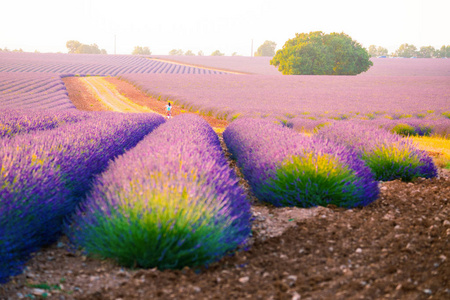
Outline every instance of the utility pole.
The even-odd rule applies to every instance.
[[[114,54],[116,54],[116,35],[114,35]]]
[[[253,38],[251,41],[251,57],[253,57]]]

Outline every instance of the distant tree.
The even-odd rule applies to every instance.
[[[370,45],[368,48],[368,52],[371,57],[386,56],[388,55],[388,51],[387,49],[380,46]]]
[[[216,51],[212,52],[211,56],[224,56],[224,53],[222,53],[218,50],[214,50]]]
[[[410,45],[406,43],[401,45],[400,46],[397,50],[396,49],[395,55],[399,57],[404,57],[408,58],[415,57],[417,54],[417,49],[414,45]]]
[[[233,56],[239,56],[237,52],[233,52],[232,55]]]
[[[417,56],[421,58],[430,58],[435,56],[436,50],[434,47],[430,46],[422,46],[417,53]]]
[[[90,45],[82,44],[76,49],[75,53],[84,54],[106,54],[106,52],[103,48],[101,51],[98,47],[98,45],[94,44]]]
[[[284,45],[282,49],[278,50],[270,62],[271,65],[277,66],[279,71],[286,75],[355,75],[368,70],[373,64],[369,59],[369,55],[366,49],[347,35],[343,33],[337,33],[325,34],[320,31],[315,32],[296,34],[295,38],[288,40]]]
[[[21,48],[19,49],[14,49],[13,52],[24,52]]]
[[[197,52],[199,53],[196,55],[200,56],[204,56],[203,50],[202,52],[201,50]]]
[[[374,45],[370,45],[368,48],[368,54],[372,57],[376,57],[378,56],[377,47]]]
[[[71,40],[67,42],[66,43],[66,47],[69,49],[69,53],[76,53],[76,51],[81,45],[81,43],[79,41]]]
[[[388,50],[386,48],[379,46],[377,49],[377,55],[380,56],[387,56],[388,54]]]
[[[106,50],[104,49],[99,49],[98,45],[94,43],[94,44],[91,45],[83,44],[79,42],[74,40],[71,40],[66,43],[66,47],[69,49],[69,53],[75,53],[82,54],[80,53],[87,54],[107,54]]]
[[[133,55],[151,55],[151,52],[149,48],[147,47],[135,46],[133,51],[132,54]]]
[[[186,56],[195,56],[195,55],[191,50],[187,50],[184,54]]]
[[[450,45],[447,46],[443,45],[440,49],[435,51],[435,57],[441,58],[448,57],[446,58],[450,57]]]
[[[183,55],[183,51],[180,49],[172,49],[169,53],[169,55]]]
[[[260,56],[273,57],[275,54],[276,43],[275,42],[266,40],[257,50],[254,55],[256,56]]]

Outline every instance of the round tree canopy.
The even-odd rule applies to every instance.
[[[360,44],[353,40],[347,35],[343,33],[337,33],[325,34],[319,30],[315,32],[296,34],[295,38],[289,40],[284,44],[283,48],[277,51],[270,64],[278,67],[278,69],[284,75],[355,75],[366,71],[374,64],[369,60],[370,56],[366,50]]]

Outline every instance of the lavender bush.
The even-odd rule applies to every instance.
[[[92,114],[76,110],[53,110],[49,111],[39,110],[11,109],[0,109],[0,138],[5,137],[11,137],[19,134],[30,133],[36,131],[53,129],[57,127],[82,121],[91,118]]]
[[[134,148],[115,160],[109,167],[96,181],[93,189],[87,200],[79,210],[67,231],[72,243],[84,249],[90,255],[113,258],[123,265],[137,267],[179,268],[205,264],[218,259],[228,252],[245,243],[250,233],[250,205],[238,183],[224,156],[217,136],[209,125],[201,118],[195,115],[183,114],[161,126],[149,135]]]
[[[382,120],[376,120],[374,123],[379,127],[387,130],[393,133],[396,133],[405,136],[411,135],[420,136],[437,136],[446,137],[450,136],[450,119],[440,118],[422,118],[413,117],[407,118],[394,120],[390,120],[386,119]]]
[[[386,181],[396,179],[400,179],[408,181],[418,177],[422,177],[429,178],[437,176],[437,170],[430,156],[424,151],[417,149],[410,140],[378,128],[365,126],[360,123],[354,122],[338,122],[330,126],[324,127],[315,135],[319,138],[327,139],[345,146],[355,149],[373,172],[377,180]]]
[[[254,193],[260,200],[271,203],[276,206],[297,206],[306,207],[333,204],[344,207],[366,206],[378,197],[378,187],[370,171],[354,152],[345,147],[337,145],[331,142],[311,138],[269,121],[258,119],[238,119],[230,124],[223,133],[224,139],[230,151],[236,159],[245,177],[249,182]]]
[[[93,113],[93,117],[87,120],[54,129],[27,134],[18,135],[10,139],[0,139],[0,148],[0,282],[6,281],[9,276],[20,272],[21,266],[31,252],[55,240],[61,232],[63,219],[72,212],[89,187],[93,175],[102,171],[107,165],[108,161],[132,147],[148,133],[165,121],[164,117],[154,114]]]

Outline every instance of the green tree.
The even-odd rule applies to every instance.
[[[195,52],[194,54],[192,50],[188,50],[183,54],[186,56],[195,56]]]
[[[406,43],[401,45],[400,46],[397,50],[396,49],[395,55],[399,57],[404,57],[408,58],[415,57],[417,54],[417,49],[414,45],[410,45]]]
[[[203,51],[199,50],[201,51],[198,51],[198,56],[204,56],[204,55]]]
[[[266,40],[257,50],[254,55],[257,56],[262,56],[271,57],[275,55],[276,42]]]
[[[184,54],[182,50],[180,49],[172,49],[169,53],[169,55],[182,55]]]
[[[446,57],[450,57],[450,48],[449,44],[448,46],[443,45],[440,49],[435,51],[435,57],[443,58]]]
[[[434,47],[430,46],[422,46],[417,53],[417,56],[421,58],[431,58],[435,56],[436,50]]]
[[[224,56],[224,53],[222,53],[218,50],[214,50],[216,51],[212,52],[211,56]]]
[[[149,48],[147,47],[135,46],[133,51],[132,54],[133,55],[151,55],[151,52]]]
[[[368,53],[371,57],[375,57],[379,55],[378,54],[377,47],[374,45],[370,45],[368,48]]]
[[[379,46],[377,49],[377,56],[387,56],[388,54],[388,50],[386,48]]]
[[[66,47],[69,49],[69,53],[74,53],[95,54],[107,54],[107,53],[105,49],[99,49],[98,45],[94,43],[94,44],[91,45],[83,44],[79,42],[74,40],[71,40],[66,43]]]
[[[76,53],[77,47],[78,49],[81,45],[82,44],[78,41],[75,40],[71,40],[66,42],[66,47],[67,47],[69,51],[68,53]]]
[[[279,71],[284,75],[355,75],[368,70],[373,64],[369,59],[369,54],[360,44],[353,40],[347,35],[343,33],[337,33],[325,34],[320,31],[315,32],[296,34],[295,38],[288,40],[285,44],[282,49],[278,50],[270,62],[271,65],[277,66]]]

